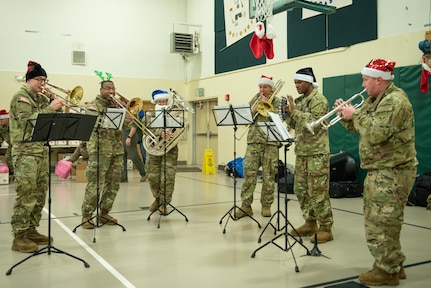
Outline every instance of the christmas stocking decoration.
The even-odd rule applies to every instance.
[[[263,54],[262,47],[262,40],[258,38],[258,37],[254,32],[253,35],[250,41],[249,45],[255,58],[261,58]]]
[[[268,39],[265,35],[261,40],[262,41],[262,45],[265,55],[267,59],[273,59],[274,57],[273,45],[273,41],[272,39]]]
[[[266,29],[266,37],[269,39],[275,39],[277,37],[277,33],[276,33],[275,29],[271,23],[268,23]]]
[[[423,63],[422,64],[422,69],[420,85],[420,91],[423,93],[425,93],[429,91],[429,84],[428,80],[429,76],[431,73],[431,69],[427,64]]]
[[[255,30],[255,34],[260,38],[258,39],[262,39],[265,34],[265,27],[263,22],[257,22],[256,25]]]

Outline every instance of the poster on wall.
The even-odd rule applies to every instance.
[[[226,48],[240,40],[250,33],[254,32],[255,24],[255,20],[250,18],[248,14],[249,12],[249,0],[224,0],[224,14],[225,22],[226,44]]]

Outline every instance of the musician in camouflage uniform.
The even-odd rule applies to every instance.
[[[395,62],[378,59],[373,59],[362,71],[362,85],[366,90],[369,96],[360,108],[356,109],[351,105],[341,105],[342,99],[336,100],[334,107],[339,107],[338,114],[343,117],[342,124],[349,130],[360,134],[359,153],[362,168],[368,170],[364,183],[364,205],[365,231],[368,248],[375,260],[371,271],[359,275],[360,282],[370,285],[399,285],[399,279],[406,279],[403,263],[407,257],[401,252],[400,236],[404,215],[404,209],[415,180],[417,164],[415,145],[414,113],[410,102],[405,92],[392,83]]]
[[[8,165],[9,173],[9,177],[11,181],[13,179],[14,169],[12,162],[12,158],[11,154],[12,146],[10,139],[9,122],[9,113],[5,110],[0,110],[0,144],[1,146],[3,142],[6,142],[8,146],[5,154],[6,162],[7,167]]]
[[[176,170],[177,168],[178,150],[178,146],[176,145],[164,154],[160,156],[151,154],[151,151],[147,151],[147,157],[146,162],[149,185],[155,201],[150,205],[149,211],[153,212],[158,209],[162,215],[167,215],[167,206],[171,203],[174,190]],[[156,104],[155,109],[155,116],[147,113],[145,117],[145,124],[148,128],[151,124],[152,118],[157,117],[158,113],[162,113],[161,110],[167,107],[169,96],[168,92],[163,90],[154,90],[152,93],[152,103]],[[152,131],[156,137],[160,137],[160,141],[163,141],[161,137],[169,138],[172,128],[166,128],[166,135],[163,128],[153,128]],[[164,179],[166,179],[166,191],[165,186]],[[165,168],[166,170],[166,178],[165,175]]]
[[[25,78],[26,83],[15,95],[12,99],[10,105],[10,136],[12,147],[12,157],[14,168],[16,199],[13,209],[11,220],[12,231],[14,238],[12,246],[12,250],[24,253],[30,253],[36,251],[39,245],[43,245],[48,244],[49,240],[47,236],[40,234],[36,229],[39,225],[45,203],[48,188],[50,165],[49,161],[48,148],[43,142],[22,142],[30,137],[32,133],[32,126],[28,124],[28,119],[36,119],[39,113],[54,113],[63,106],[62,101],[55,99],[51,101],[45,96],[39,93],[44,92],[47,75],[46,71],[37,63],[29,60],[28,68]],[[52,236],[50,241],[53,241]]]
[[[246,215],[253,215],[252,205],[254,192],[257,181],[257,173],[262,166],[262,182],[261,195],[261,215],[267,217],[271,217],[271,206],[274,201],[275,181],[275,176],[278,171],[278,142],[268,142],[268,136],[257,124],[260,122],[272,122],[271,117],[260,114],[255,104],[261,101],[271,104],[274,109],[273,113],[277,113],[280,100],[275,95],[272,97],[275,87],[272,77],[262,75],[258,80],[259,93],[253,96],[249,103],[252,108],[252,113],[255,122],[249,127],[247,138],[247,148],[243,163],[244,173],[245,178],[242,186],[241,193],[242,204],[241,209],[236,210],[235,217],[240,218]]]
[[[294,81],[297,91],[302,95],[293,101],[292,97],[288,95],[288,110],[289,114],[286,120],[289,127],[295,129],[296,140],[295,151],[296,156],[295,167],[294,192],[298,199],[302,211],[305,224],[291,231],[294,236],[310,236],[311,243],[316,241],[322,243],[333,240],[332,228],[333,224],[333,217],[329,194],[329,178],[330,172],[329,149],[329,142],[328,131],[320,126],[315,127],[313,133],[307,129],[306,124],[316,120],[325,115],[328,111],[328,102],[325,96],[317,90],[318,85],[314,74],[312,68],[309,67],[298,70],[294,76]]]
[[[108,214],[111,210],[120,186],[120,180],[123,167],[123,155],[124,151],[122,141],[122,133],[120,129],[109,129],[109,120],[104,116],[108,108],[116,108],[113,98],[115,95],[115,84],[110,80],[102,80],[100,90],[100,95],[97,95],[96,99],[87,104],[87,109],[99,112],[99,117],[106,119],[100,122],[100,127],[96,127],[87,143],[87,148],[89,156],[86,172],[86,177],[88,181],[85,191],[85,195],[82,206],[82,227],[85,229],[92,229],[95,227],[93,219],[91,219],[96,208],[97,201],[99,204],[100,212],[99,223],[111,225],[117,224],[117,219]],[[99,199],[97,199],[97,176],[99,179]]]

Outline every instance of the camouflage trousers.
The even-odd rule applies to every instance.
[[[399,271],[399,267],[405,260],[405,255],[401,252],[400,235],[404,217],[404,209],[406,205],[409,193],[410,193],[414,183],[416,174],[416,168],[395,169],[389,168],[390,169],[369,170],[364,181],[364,204],[365,232],[368,249],[375,259],[375,265],[379,268],[389,273],[394,273]]]
[[[295,165],[294,192],[297,197],[303,214],[303,218],[307,221],[317,221],[320,227],[332,228],[333,222],[333,217],[330,200],[329,191],[329,171],[330,167],[329,156],[328,154],[318,154],[320,155],[302,156],[297,154]]]
[[[86,186],[84,200],[81,208],[83,216],[91,216],[96,209],[96,204],[98,200],[100,210],[104,213],[111,211],[113,204],[120,187],[121,173],[123,169],[123,161],[122,154],[118,155],[106,155],[100,154],[97,162],[97,153],[89,154],[88,166],[87,164],[86,175],[88,182]],[[97,177],[99,177],[99,199],[97,199]]]
[[[23,233],[30,228],[38,227],[42,215],[42,211],[45,204],[48,187],[49,175],[48,153],[43,153],[45,154],[37,156],[21,155],[15,155],[13,158],[13,162],[16,168],[14,172],[15,178],[14,182],[15,190],[17,194],[11,219],[12,232],[15,236]]]
[[[272,145],[255,143],[247,144],[246,152],[243,163],[244,173],[245,178],[242,186],[241,195],[242,203],[247,206],[251,206],[253,199],[253,195],[257,181],[257,174],[260,167],[262,167],[262,180],[263,180],[261,192],[261,201],[262,206],[270,207],[274,201],[275,181],[275,175],[278,171],[278,148],[276,145]]]
[[[6,159],[6,165],[8,166],[9,170],[9,175],[13,175],[14,173],[14,169],[11,150],[12,150],[10,145],[9,145],[6,151],[6,155],[5,153]]]
[[[150,188],[154,198],[159,198],[159,201],[163,201],[165,200],[168,205],[171,202],[174,190],[175,182],[175,178],[177,166],[178,152],[178,146],[174,146],[171,150],[166,153],[166,155],[158,156],[152,155],[147,153],[146,171],[147,171]],[[165,189],[165,184],[164,180],[166,179],[166,192]],[[165,167],[166,169],[166,178],[165,175]],[[166,168],[165,165],[165,158],[166,160]]]

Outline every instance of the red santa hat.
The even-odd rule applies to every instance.
[[[8,119],[9,117],[9,113],[7,111],[3,109],[4,110],[0,110],[0,119]]]
[[[395,62],[382,59],[372,59],[369,63],[369,64],[364,67],[362,71],[362,75],[368,76],[373,78],[377,78],[380,77],[384,80],[393,80],[394,78],[393,71],[395,67]]]
[[[258,81],[258,85],[262,85],[262,84],[271,86],[273,89],[275,86],[275,85],[273,81],[273,78],[268,76],[262,75],[261,76]]]

